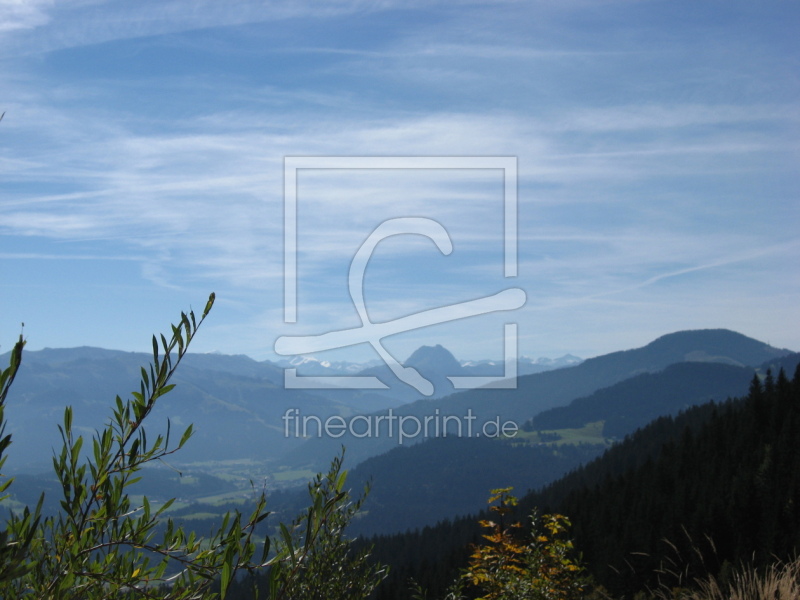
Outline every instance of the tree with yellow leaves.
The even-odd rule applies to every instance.
[[[471,556],[469,566],[462,575],[464,582],[480,590],[482,600],[571,600],[582,596],[587,586],[579,560],[575,555],[572,541],[566,537],[571,523],[564,515],[548,514],[538,517],[535,512],[531,516],[532,528],[530,537],[526,538],[519,534],[523,526],[518,522],[505,526],[504,522],[518,500],[511,494],[512,487],[492,490],[489,500],[490,510],[497,515],[497,520],[483,520],[479,523],[490,531],[482,536],[489,542],[475,548]]]

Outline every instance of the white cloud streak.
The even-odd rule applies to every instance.
[[[282,270],[282,158],[287,155],[511,155],[520,157],[520,268],[522,285],[535,290],[527,310],[558,307],[559,303],[613,303],[630,294],[645,306],[665,284],[737,269],[741,278],[758,270],[752,263],[791,254],[796,208],[772,216],[766,207],[760,227],[749,228],[756,200],[774,207],[797,194],[788,166],[798,155],[798,113],[789,93],[720,100],[709,95],[640,93],[621,99],[604,87],[595,97],[569,85],[592,69],[628,81],[619,73],[648,64],[629,37],[618,44],[579,42],[578,30],[560,40],[559,32],[527,39],[510,22],[527,9],[512,3],[508,13],[478,3],[443,9],[439,17],[451,27],[442,33],[427,25],[369,41],[283,40],[265,50],[233,35],[230,49],[263,57],[291,58],[300,75],[210,77],[188,69],[178,78],[145,75],[52,82],[36,63],[54,50],[162,35],[189,53],[202,46],[202,39],[177,39],[168,35],[209,28],[222,37],[240,25],[285,20],[286,27],[400,9],[395,3],[332,2],[320,10],[317,3],[107,2],[0,2],[0,46],[7,116],[0,127],[0,176],[4,184],[0,232],[9,238],[61,240],[72,243],[111,240],[140,265],[143,279],[166,289],[222,283],[232,290],[231,302],[244,312],[249,298],[278,297]],[[372,301],[378,316],[416,310],[413,295],[427,289],[429,304],[477,295],[492,279],[499,215],[484,203],[498,194],[490,177],[405,178],[397,173],[368,178],[310,175],[301,181],[301,272],[315,279],[304,291],[307,313],[351,315],[344,300],[331,301],[355,246],[377,222],[398,214],[436,217],[452,230],[457,252],[439,281],[423,270],[402,270],[403,261],[430,256],[428,247],[400,244],[382,246],[380,267],[398,278],[375,274]],[[63,255],[4,249],[4,259],[91,259],[93,252],[68,251]],[[148,111],[117,104],[127,92],[175,107],[172,111]],[[665,61],[676,48],[647,49],[647,54]],[[694,66],[673,65],[672,75],[695,76]],[[543,30],[559,6],[544,4]],[[266,310],[252,322],[269,322],[275,315]],[[756,199],[735,188],[759,187]],[[13,65],[14,56],[21,56],[30,73]],[[645,89],[646,72],[630,90]],[[768,188],[778,175],[785,191]]]
[[[47,9],[51,8],[54,3],[52,0],[0,0],[0,36],[7,32],[32,29],[47,24],[50,20]]]

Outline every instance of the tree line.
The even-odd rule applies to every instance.
[[[575,546],[582,554],[587,570],[595,582],[616,597],[631,597],[640,591],[666,585],[674,587],[688,584],[707,573],[724,579],[739,566],[764,567],[778,560],[790,560],[800,549],[800,365],[794,356],[795,372],[791,381],[783,369],[753,377],[747,397],[693,407],[673,417],[662,417],[625,438],[597,459],[539,491],[523,497],[513,513],[518,520],[534,510],[564,514],[571,520]],[[374,547],[374,557],[390,565],[390,574],[374,595],[381,600],[413,598],[407,584],[411,578],[426,585],[432,598],[443,596],[454,575],[467,564],[471,546],[481,540],[477,520],[487,518],[486,513],[399,535],[374,537],[363,542]]]

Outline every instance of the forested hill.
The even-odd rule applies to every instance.
[[[617,596],[657,584],[657,568],[666,559],[676,561],[679,570],[686,568],[685,576],[709,572],[718,574],[741,562],[754,561],[757,565],[792,557],[800,548],[800,355],[781,360],[780,366],[792,366],[793,380],[789,380],[783,371],[753,381],[749,394],[743,399],[695,407],[675,417],[660,418],[607,451],[603,456],[544,489],[521,499],[518,516],[522,520],[536,506],[543,512],[558,511],[572,519],[575,543],[597,581]],[[441,597],[445,584],[452,579],[456,565],[465,566],[469,541],[478,541],[477,516],[439,525],[421,532],[374,539],[376,559],[393,564],[394,570],[377,595],[381,599],[409,598],[406,582],[412,576],[432,591],[430,597]]]
[[[754,368],[714,362],[681,362],[656,373],[640,374],[571,403],[567,408],[545,412],[563,420],[538,427],[539,417],[535,418],[537,432],[530,430],[505,440],[482,437],[462,437],[450,436],[430,439],[419,444],[397,446],[384,454],[369,458],[352,469],[348,481],[357,488],[371,481],[371,493],[364,512],[349,528],[354,535],[390,534],[434,524],[443,519],[475,513],[485,506],[487,489],[513,486],[518,495],[541,488],[600,455],[607,448],[606,437],[621,439],[660,416],[675,415],[691,406],[745,395],[754,373]]]
[[[348,482],[358,489],[370,481],[372,485],[364,513],[352,523],[349,531],[353,534],[392,533],[434,524],[443,519],[473,513],[482,507],[489,489],[512,485],[521,492],[540,487],[601,454],[603,445],[573,444],[556,445],[517,443],[512,440],[449,437],[433,439],[410,447],[400,447],[358,465],[349,475]]]
[[[582,427],[589,423],[603,422],[603,435],[608,438],[622,438],[660,416],[677,414],[681,410],[713,400],[719,401],[745,393],[754,369],[724,363],[682,362],[671,365],[659,372],[641,374],[573,401],[567,406],[554,408],[543,412],[533,418],[528,428],[532,430],[553,430]]]
[[[724,563],[733,564],[754,560],[758,565],[792,557],[800,548],[800,366],[790,383],[782,370],[776,379],[769,375],[762,384],[755,380],[746,400],[718,407],[708,406],[687,413],[680,419],[658,422],[629,441],[628,447],[611,450],[603,461],[585,468],[539,495],[527,499],[526,506],[556,507],[573,519],[575,539],[597,577],[615,592],[631,592],[652,581],[660,557],[671,550],[664,539],[677,546],[679,555],[697,572],[719,571]],[[648,452],[652,436],[669,440],[656,452]],[[700,547],[707,563],[702,566],[691,546]],[[639,464],[620,474],[633,455]],[[715,552],[705,542],[707,537],[714,542]]]

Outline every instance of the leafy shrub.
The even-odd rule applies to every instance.
[[[159,598],[170,600],[225,597],[238,572],[269,568],[271,598],[306,598],[306,591],[323,585],[350,591],[350,598],[366,597],[384,574],[380,567],[365,568],[363,556],[349,557],[343,531],[362,501],[352,504],[344,485],[346,473],[341,470],[341,458],[336,458],[327,477],[319,476],[310,487],[312,504],[292,526],[281,525],[282,537],[271,554],[269,538],[259,540],[254,528],[269,515],[263,491],[248,517],[237,511],[225,515],[219,527],[204,539],[175,525],[165,514],[172,500],[156,508],[145,497],[135,507],[126,491],[139,480],[141,467],[178,451],[192,435],[192,426],[185,429],[176,444],[172,444],[169,420],[165,434],[149,440],[143,425],[157,402],[175,386],[169,382],[216,300],[212,293],[198,322],[193,312],[181,313],[180,323],[171,326],[171,338],[152,336],[153,361],[148,370],[142,367],[140,387],[126,402],[117,395],[109,424],[92,436],[90,453],[82,453],[85,438],[73,432],[71,407],[66,407],[60,429],[63,445],[52,461],[63,494],[57,515],[41,515],[43,494],[37,506],[12,515],[0,533],[0,597],[64,599]],[[5,434],[4,408],[7,394],[19,368],[25,343],[21,335],[10,355],[10,366],[0,372],[0,469],[12,437]],[[166,518],[164,538],[156,541],[156,526]],[[0,481],[0,494],[7,491],[13,480]]]

